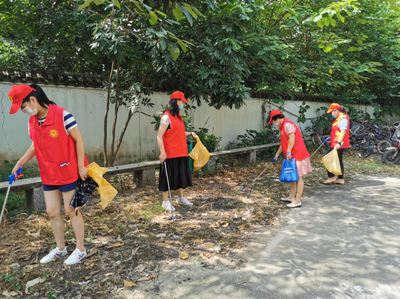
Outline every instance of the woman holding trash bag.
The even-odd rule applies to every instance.
[[[86,250],[84,246],[84,224],[82,214],[69,206],[75,192],[78,179],[86,180],[88,173],[85,167],[84,142],[73,116],[66,110],[48,99],[42,88],[35,84],[27,85],[13,85],[8,95],[12,103],[10,114],[14,114],[20,110],[30,116],[29,123],[29,135],[32,140],[32,144],[18,161],[12,171],[14,175],[19,168],[24,166],[29,160],[36,156],[40,171],[40,175],[42,180],[47,214],[49,216],[57,247],[41,259],[40,263],[49,263],[58,257],[62,257],[68,254],[64,238],[64,222],[61,212],[61,198],[63,197],[65,210],[71,221],[76,239],[76,248],[64,263],[70,265],[80,262],[86,255]]]
[[[297,170],[299,178],[298,182],[290,183],[290,195],[281,199],[282,201],[291,202],[286,206],[290,208],[302,207],[301,199],[304,187],[303,175],[312,172],[312,169],[309,157],[310,157],[305,145],[299,128],[294,122],[288,119],[278,110],[274,110],[270,112],[269,126],[272,124],[278,127],[281,133],[280,140],[281,144],[275,156],[276,160],[282,151],[286,159],[290,160],[295,157]]]
[[[350,122],[349,118],[346,113],[345,107],[336,103],[332,103],[326,113],[332,113],[332,117],[335,118],[332,125],[331,134],[331,143],[329,152],[335,149],[337,150],[342,174],[338,175],[338,179],[336,179],[334,174],[328,171],[328,179],[323,184],[339,184],[343,185],[345,183],[343,173],[344,175],[343,154],[344,150],[349,147],[349,132]]]
[[[177,91],[171,94],[169,103],[166,106],[160,121],[160,125],[157,136],[157,143],[160,150],[159,160],[161,164],[159,178],[159,190],[163,192],[163,200],[162,207],[168,211],[174,211],[175,209],[169,199],[169,188],[172,190],[177,190],[178,196],[176,201],[178,204],[193,205],[184,195],[184,189],[192,185],[188,159],[188,153],[186,136],[192,135],[195,139],[198,136],[193,132],[186,132],[184,122],[179,110],[184,109],[184,103],[190,102],[185,98],[183,92]]]

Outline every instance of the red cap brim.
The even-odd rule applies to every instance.
[[[20,108],[21,107],[21,103],[12,103],[12,104],[9,114],[15,114]]]

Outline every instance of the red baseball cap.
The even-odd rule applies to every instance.
[[[183,93],[180,91],[176,91],[172,93],[170,97],[170,99],[181,99],[183,102],[188,103],[190,102],[185,98]]]
[[[279,114],[283,115],[283,113],[281,111],[277,110],[272,110],[270,113],[270,118],[268,124],[271,125],[272,123],[272,118],[277,115],[281,115]]]
[[[32,91],[36,91],[37,90],[28,85],[20,84],[22,85],[15,85],[13,86],[8,94],[8,96],[11,102],[12,102],[12,106],[10,111],[9,114],[14,114],[18,111],[21,106],[23,99],[29,95]]]
[[[341,104],[340,106],[338,103],[332,103],[330,106],[328,111],[326,112],[329,113],[333,110],[337,110],[337,109],[341,108]]]

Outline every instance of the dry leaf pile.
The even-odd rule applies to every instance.
[[[124,288],[134,288],[139,284],[157,281],[160,261],[187,260],[204,267],[231,267],[234,271],[239,266],[228,261],[239,258],[246,241],[257,227],[272,225],[287,208],[279,199],[288,194],[288,185],[279,182],[280,163],[271,166],[246,194],[242,191],[264,170],[266,161],[254,166],[244,166],[236,160],[226,160],[219,163],[221,169],[216,174],[199,176],[195,174],[192,178],[194,186],[187,189],[186,196],[195,204],[191,207],[175,205],[175,220],[171,220],[171,215],[161,208],[162,197],[156,186],[139,189],[124,183],[125,191],[120,193],[103,212],[100,207],[100,199],[92,199],[82,212],[85,220],[85,238],[88,255],[81,263],[74,266],[63,266],[65,257],[49,264],[42,265],[38,262],[55,244],[47,215],[43,213],[28,214],[23,213],[7,220],[1,227],[0,250],[0,295],[20,298],[60,296],[64,298],[86,297],[95,298],[111,297]],[[377,166],[372,160],[361,160],[355,157],[346,157],[345,162],[347,178],[359,173],[400,175],[400,166]],[[321,157],[317,155],[312,158],[314,171],[305,178],[306,187],[319,187],[327,174],[319,161]],[[67,246],[70,254],[75,247],[74,234],[69,220],[65,218]],[[371,166],[361,167],[361,162],[375,164]]]

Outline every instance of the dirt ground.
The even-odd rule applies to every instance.
[[[85,220],[87,257],[80,264],[65,267],[63,258],[42,266],[39,261],[55,244],[47,215],[42,212],[30,214],[23,213],[5,220],[0,229],[0,297],[31,298],[112,298],[116,291],[122,288],[139,288],[141,284],[146,284],[157,280],[159,271],[160,262],[183,260],[195,256],[196,262],[204,266],[213,267],[220,265],[234,268],[233,257],[240,257],[251,234],[259,227],[272,225],[287,212],[287,208],[280,198],[288,194],[288,185],[279,181],[281,161],[273,164],[250,189],[247,193],[242,192],[264,169],[268,160],[260,161],[253,165],[247,166],[234,159],[219,161],[217,173],[204,175],[193,174],[193,187],[187,189],[186,195],[195,204],[191,207],[175,205],[174,220],[161,207],[162,196],[155,186],[138,189],[131,184],[129,176],[120,176],[113,181],[122,190],[104,212],[100,207],[100,199],[93,197],[82,211]],[[400,175],[400,165],[384,165],[375,158],[362,159],[355,156],[345,156],[346,180],[358,173],[371,174]],[[321,156],[317,154],[312,158],[313,172],[305,177],[305,196],[307,196],[307,188],[318,188],[326,178],[326,172],[320,161]],[[69,220],[65,218],[68,251],[72,252],[75,246],[74,235]]]

